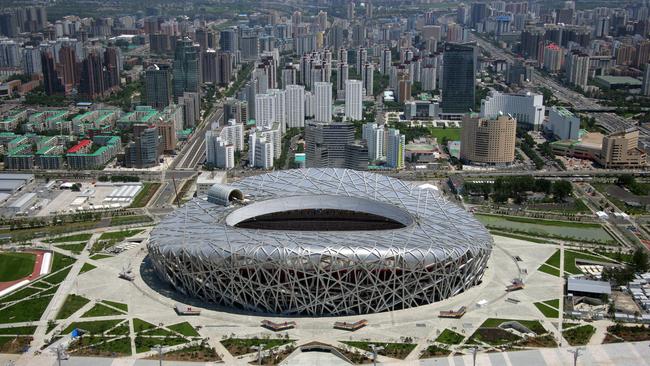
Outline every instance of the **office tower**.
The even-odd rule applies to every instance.
[[[17,17],[15,13],[11,11],[5,11],[0,14],[0,34],[12,38],[17,36],[20,28]]]
[[[210,130],[205,133],[206,159],[207,164],[216,168],[225,169],[230,169],[235,167],[235,161],[234,157],[235,153],[235,146],[222,138],[220,132],[214,130]]]
[[[345,117],[354,121],[358,121],[362,120],[363,116],[362,114],[363,110],[362,104],[363,100],[363,83],[359,80],[347,80],[345,86]]]
[[[357,50],[356,60],[355,65],[355,70],[357,74],[361,75],[363,71],[363,67],[367,62],[368,61],[367,54],[367,49],[362,47]]]
[[[391,50],[388,48],[384,48],[381,53],[380,72],[381,70],[382,75],[388,75],[392,64],[392,57]]]
[[[398,80],[398,96],[398,102],[403,104],[408,101],[412,99],[412,82],[408,76],[408,73],[404,74],[401,74]]]
[[[287,85],[285,91],[286,89],[286,126],[289,128],[300,128],[304,127],[305,119],[305,93],[304,86],[298,85]]]
[[[60,79],[57,71],[55,65],[55,61],[52,52],[48,50],[44,50],[41,54],[41,62],[43,73],[44,86],[44,90],[47,95],[51,95],[63,93],[66,91]]]
[[[475,114],[465,116],[462,123],[461,136],[461,145],[460,156],[462,160],[474,163],[491,165],[496,164],[508,164],[514,162],[515,152],[516,128],[517,121],[512,117],[505,115],[500,115],[496,119],[486,118],[482,118]]]
[[[0,40],[0,67],[16,68],[21,66],[21,54],[19,44],[12,40]]]
[[[91,99],[93,99],[104,94],[107,89],[104,82],[103,65],[102,60],[98,51],[99,50],[91,50],[83,61],[81,67],[79,86],[79,93]]]
[[[176,147],[177,143],[176,125],[175,125],[174,121],[168,120],[160,120],[156,125],[161,140],[162,150],[167,153],[173,153]]]
[[[124,152],[124,163],[126,167],[133,168],[147,168],[156,166],[160,163],[158,160],[162,152],[162,145],[160,136],[156,126],[150,126],[143,124],[138,124],[133,126],[133,140],[126,145]]]
[[[164,108],[172,103],[172,73],[168,65],[151,65],[145,72],[145,104],[158,109]]]
[[[204,28],[199,28],[195,30],[195,41],[199,46],[201,51],[204,51],[208,49],[215,49],[217,45],[216,44],[216,39],[215,34],[212,30]]]
[[[336,78],[337,92],[336,94],[337,100],[345,100],[345,86],[349,76],[349,68],[347,63],[339,63],[337,66],[337,73]]]
[[[374,72],[374,65],[371,63],[366,63],[363,68],[362,76],[363,86],[366,96],[373,96]]]
[[[560,106],[552,106],[549,111],[548,128],[555,138],[562,140],[575,140],[579,138],[580,119],[571,112],[565,108]]]
[[[368,150],[368,158],[370,162],[381,161],[385,156],[385,137],[386,135],[383,126],[378,126],[377,123],[367,123],[362,126],[362,140],[366,141],[366,143]]]
[[[185,117],[185,128],[189,128],[194,127],[200,118],[200,105],[201,99],[199,93],[189,92],[184,92],[182,96],[178,98],[178,104],[183,106],[184,113]]]
[[[254,35],[242,37],[240,46],[241,50],[241,56],[243,60],[248,61],[252,61],[257,60],[260,51],[259,42],[258,36]]]
[[[233,53],[233,54],[239,50],[238,37],[236,29],[232,28],[228,28],[220,32],[219,42],[220,48],[223,51]]]
[[[201,70],[202,78],[201,78],[204,83],[211,83],[214,85],[218,84],[219,75],[218,64],[218,59],[217,52],[213,49],[208,49],[201,53]]]
[[[644,96],[650,96],[650,63],[646,63],[645,66],[643,76],[643,82],[642,86],[643,90],[642,91]]]
[[[327,82],[317,82],[314,84],[315,106],[315,121],[328,123],[332,121],[332,87],[331,83]]]
[[[445,113],[467,113],[475,106],[475,73],[477,56],[475,44],[457,44],[449,43],[445,45],[443,73],[442,98],[442,108]]]
[[[401,134],[399,130],[390,128],[387,133],[386,144],[386,162],[389,167],[396,169],[400,169],[404,167],[405,151],[405,147],[406,143],[405,139],[405,135]]]
[[[366,169],[368,160],[368,149],[355,144],[355,126],[349,123],[335,123],[307,122],[305,130],[306,167],[326,167],[341,168],[352,167],[356,169]]]
[[[470,23],[472,27],[482,32],[482,29],[479,30],[481,24],[485,19],[487,17],[488,13],[487,3],[472,3],[470,10]]]
[[[40,50],[31,46],[26,46],[23,53],[23,69],[25,74],[29,76],[40,74],[42,74],[41,57]]]
[[[646,153],[638,147],[639,131],[637,127],[633,127],[625,130],[615,132],[604,137],[602,144],[602,148],[600,152],[596,157],[596,161],[605,168],[622,168],[633,169],[646,166]]]
[[[566,73],[569,84],[583,88],[587,86],[589,67],[589,55],[576,50],[574,50],[567,54],[566,59]]]
[[[220,86],[224,86],[228,85],[233,78],[233,64],[232,53],[228,52],[219,51],[217,54],[217,82]]]
[[[543,95],[531,93],[503,93],[496,91],[491,91],[481,103],[480,113],[480,117],[495,118],[501,114],[505,114],[510,115],[516,119],[517,123],[517,127],[527,130],[540,130],[545,117],[545,107],[543,103]]]
[[[176,45],[173,67],[173,93],[176,98],[182,97],[184,92],[199,92],[200,73],[199,64],[200,61],[197,49],[189,38],[185,37],[184,39],[178,41]]]

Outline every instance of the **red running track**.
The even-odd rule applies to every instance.
[[[32,272],[30,275],[17,280],[5,282],[0,282],[0,291],[1,291],[14,285],[15,284],[25,280],[26,279],[32,281],[39,277],[42,265],[43,265],[43,258],[46,251],[38,251],[35,250],[31,251],[27,251],[28,253],[32,253],[36,255],[34,267]]]

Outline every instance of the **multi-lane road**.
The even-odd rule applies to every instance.
[[[223,110],[219,104],[211,114],[199,125],[170,166],[170,170],[184,170],[188,169],[193,170],[202,162],[205,157],[205,134],[210,129],[213,122],[218,122],[221,127],[223,120]]]

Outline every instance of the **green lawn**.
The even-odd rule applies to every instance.
[[[264,350],[276,347],[293,342],[293,340],[282,339],[278,339],[246,338],[229,338],[227,339],[221,340],[222,345],[234,356],[237,356],[253,352],[255,351],[250,348],[258,345],[264,344]]]
[[[515,321],[530,329],[532,331],[539,335],[540,334],[546,333],[546,329],[542,326],[540,322],[535,320],[522,320],[512,319],[492,318],[488,318],[479,328],[496,328],[502,323],[511,321]]]
[[[99,260],[107,258],[111,258],[113,257],[112,255],[102,254],[95,254],[90,257],[90,258],[94,260]]]
[[[370,343],[383,348],[383,350],[379,351],[378,354],[390,357],[401,359],[405,359],[408,355],[416,346],[416,344],[408,343],[389,343],[377,342],[355,341],[340,341],[341,343],[364,350],[368,352],[372,352],[372,349],[370,347]]]
[[[14,281],[28,276],[33,272],[36,258],[36,255],[32,253],[8,252],[0,253],[0,282]]]
[[[84,263],[80,271],[80,274],[82,274],[86,272],[90,271],[96,268],[97,267],[89,263]]]
[[[115,357],[131,355],[131,345],[129,337],[115,338],[100,336],[83,336],[71,344],[69,349],[74,351],[75,349],[84,348],[84,355],[92,356],[93,355],[106,356],[110,355]]]
[[[150,323],[137,318],[133,318],[133,328],[136,332],[140,332],[156,328],[157,326]]]
[[[149,216],[143,215],[131,215],[129,216],[120,216],[112,217],[110,225],[115,226],[131,224],[142,223],[148,223],[153,221]]]
[[[559,311],[555,308],[550,307],[547,305],[541,302],[535,302],[534,304],[537,308],[545,317],[550,318],[558,318],[559,316]]]
[[[2,298],[0,298],[0,303],[6,303],[8,302],[20,300],[31,295],[38,293],[43,290],[41,290],[36,288],[29,287],[25,287],[17,291],[15,291]]]
[[[545,264],[542,264],[538,269],[539,271],[558,277],[560,277],[560,273],[558,269],[551,267]]]
[[[543,301],[544,304],[548,305],[557,309],[559,309],[560,304],[560,300],[558,299],[555,299],[551,300]]]
[[[147,336],[160,336],[170,337],[174,337],[178,336],[174,333],[165,329],[161,328],[157,328],[143,332],[137,334],[139,334]]]
[[[437,138],[438,143],[442,143],[443,137],[450,141],[455,141],[460,140],[460,136],[461,130],[460,128],[429,128],[430,134],[433,137]]]
[[[53,257],[52,261],[51,272],[54,272],[58,270],[66,267],[73,264],[76,260],[76,259],[57,253],[53,253]]]
[[[67,250],[75,254],[80,254],[83,250],[87,244],[88,243],[84,242],[82,243],[57,245],[57,247],[62,249]]]
[[[576,265],[576,260],[587,260],[599,262],[604,263],[612,263],[612,261],[605,257],[598,256],[587,252],[582,252],[571,250],[565,250],[564,255],[564,271],[569,274],[582,274],[582,272]],[[559,248],[544,264],[552,266],[560,268],[560,251]],[[541,266],[539,270],[543,270]],[[559,276],[559,270],[558,273]]]
[[[52,239],[49,240],[49,242],[54,243],[72,242],[83,241],[87,241],[91,238],[92,234],[90,233],[84,233],[80,234],[72,235],[69,236],[59,237]]]
[[[101,235],[99,239],[100,240],[107,240],[111,239],[118,240],[122,240],[128,237],[129,237],[133,236],[143,231],[142,229],[136,229],[132,230],[127,230],[112,232],[106,232]]]
[[[107,300],[104,300],[100,302],[102,302],[107,305],[114,307],[121,310],[125,312],[125,313],[128,312],[128,305],[123,303],[115,302]]]
[[[571,346],[586,345],[589,341],[595,332],[596,328],[590,325],[583,325],[581,326],[575,327],[567,330],[562,333],[564,337]]]
[[[53,285],[59,284],[60,283],[64,281],[71,269],[72,268],[66,268],[50,275],[44,278],[44,281]]]
[[[64,303],[61,307],[57,315],[56,319],[66,319],[87,304],[90,300],[78,295],[74,294],[69,294],[66,299]]]
[[[0,328],[0,334],[3,335],[33,335],[36,329],[36,326],[24,326],[24,327],[2,328]]]
[[[183,335],[191,337],[195,337],[199,336],[199,333],[195,330],[193,326],[187,322],[183,322],[181,323],[176,324],[166,327],[169,329],[177,332]]]
[[[465,337],[464,336],[449,329],[444,329],[444,331],[437,337],[435,341],[438,342],[447,344],[451,345],[460,344]]]
[[[150,351],[152,347],[157,345],[166,346],[171,346],[185,343],[189,342],[186,339],[178,337],[164,337],[166,338],[156,337],[152,338],[140,336],[136,336],[135,339],[136,352],[138,353]]]
[[[110,329],[114,327],[118,324],[124,320],[118,319],[114,319],[112,320],[93,321],[83,322],[73,322],[66,328],[62,332],[62,334],[67,334],[71,332],[76,328],[85,330],[93,334],[97,334],[105,332]]]
[[[161,183],[154,183],[148,182],[143,184],[143,188],[138,193],[129,208],[136,208],[145,207],[158,189],[161,185]]]
[[[100,303],[96,303],[95,306],[82,315],[82,317],[97,317],[106,316],[119,315],[123,315],[124,313],[109,307]]]
[[[529,236],[511,233],[495,230],[489,230],[489,232],[493,235],[501,236],[526,241],[537,243],[543,243],[541,244],[549,243],[549,241]]]
[[[43,313],[51,300],[51,297],[40,297],[22,301],[0,310],[0,323],[4,324],[9,323],[14,323],[36,321],[40,320]]]

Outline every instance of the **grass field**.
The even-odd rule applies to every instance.
[[[112,232],[106,232],[101,235],[99,239],[100,240],[121,240],[135,235],[143,231],[142,229],[135,229],[133,230],[127,230]]]
[[[96,268],[97,267],[89,263],[84,263],[80,271],[80,274],[82,274],[86,272],[90,271]]]
[[[361,349],[368,352],[373,352],[369,345],[373,344],[380,347],[384,348],[378,352],[378,354],[390,357],[401,359],[405,359],[416,346],[416,344],[408,343],[387,343],[379,342],[357,341],[341,341],[341,343],[354,347]]]
[[[57,247],[62,249],[67,250],[77,255],[81,253],[85,247],[87,243],[83,242],[84,243],[67,244],[63,244],[57,245]]]
[[[50,243],[57,243],[72,242],[83,241],[87,241],[91,238],[92,234],[90,233],[81,233],[83,234],[78,234],[74,235],[59,237],[49,240]]]
[[[0,335],[33,335],[36,329],[36,326],[24,326],[24,327],[2,328],[0,328]]]
[[[495,328],[504,322],[515,321],[521,324],[537,334],[541,334],[546,333],[546,329],[542,326],[540,322],[536,320],[522,320],[512,319],[492,318],[488,318],[479,328]]]
[[[156,326],[150,323],[134,317],[133,322],[133,329],[137,332],[141,332],[152,329],[156,328]]]
[[[571,346],[586,345],[589,341],[595,332],[596,328],[590,325],[583,325],[581,326],[575,327],[567,330],[562,333],[564,337]]]
[[[442,142],[443,138],[452,141],[460,140],[460,136],[461,130],[460,128],[430,128],[429,130],[431,136],[437,138],[438,143]]]
[[[97,317],[106,316],[119,315],[123,315],[124,313],[109,307],[100,303],[97,303],[89,310],[82,315],[82,317]]]
[[[559,312],[557,308],[553,308],[542,302],[535,302],[534,304],[537,308],[545,317],[550,318],[558,318],[559,316]]]
[[[542,264],[538,269],[539,271],[558,277],[560,277],[560,271],[557,269],[549,266],[545,264]]]
[[[66,328],[62,332],[62,334],[68,334],[73,330],[77,328],[85,330],[93,334],[97,334],[105,332],[114,327],[118,324],[124,320],[118,319],[113,320],[92,321],[86,322],[73,322]]]
[[[451,345],[460,344],[465,337],[464,336],[449,329],[444,329],[444,331],[437,337],[435,341],[438,342],[447,344]]]
[[[54,272],[59,270],[72,264],[76,261],[75,259],[58,253],[54,253],[53,256],[51,268],[51,272]]]
[[[19,302],[0,310],[0,323],[4,324],[9,323],[16,323],[23,322],[38,321],[47,307],[51,299],[50,295],[45,297],[39,297]]]
[[[136,196],[129,208],[136,208],[145,207],[150,200],[159,188],[161,185],[161,183],[154,183],[148,182],[143,184],[143,188],[140,191]]]
[[[66,299],[64,303],[58,313],[56,319],[66,319],[87,304],[90,300],[78,295],[74,294],[69,294]]]
[[[613,263],[609,258],[603,257],[587,252],[582,252],[571,250],[565,250],[564,255],[564,270],[566,274],[582,274],[582,271],[576,266],[576,260],[586,260],[604,263]],[[560,259],[560,251],[559,249],[543,264],[537,270],[554,275],[559,277]]]
[[[149,216],[143,215],[130,215],[128,216],[116,216],[111,218],[110,226],[115,226],[131,224],[142,223],[148,223],[153,221]]]
[[[114,307],[123,311],[124,312],[128,312],[128,305],[123,303],[116,302],[105,300],[103,300],[102,303]]]
[[[0,282],[14,281],[30,275],[33,271],[36,259],[36,255],[31,253],[8,252],[0,253]]]
[[[166,327],[169,329],[177,332],[181,334],[186,336],[195,337],[199,336],[198,332],[196,332],[196,331],[192,325],[187,322],[184,322],[176,324]]]

